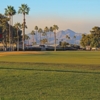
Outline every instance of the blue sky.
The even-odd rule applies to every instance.
[[[1,0],[0,7],[0,13],[4,14],[4,8],[5,8],[10,5],[14,6],[17,11],[18,9],[18,8],[22,3],[27,4],[30,8],[30,12],[28,16],[26,16],[27,23],[28,29],[25,31],[30,32],[36,25],[42,28],[44,28],[46,26],[50,27],[51,26],[55,24],[57,24],[59,26],[59,30],[62,30],[71,29],[76,32],[83,33],[88,33],[91,29],[92,27],[96,26],[100,26],[100,0]],[[18,22],[22,22],[22,15],[18,15],[14,16],[14,23]]]

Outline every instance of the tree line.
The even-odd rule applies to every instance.
[[[38,41],[37,37],[38,39],[37,35],[39,34],[40,36],[39,40],[40,39],[39,41],[41,46],[41,44],[46,44],[44,43],[50,44],[49,38],[51,38],[51,33],[54,33],[54,37],[55,43],[54,41],[55,47],[55,52],[56,50],[56,42],[57,38],[56,40],[56,34],[58,33],[55,31],[59,29],[60,28],[56,25],[51,26],[50,28],[46,26],[44,29],[38,28],[38,26],[36,26],[35,25],[34,30],[31,31],[31,35],[33,36],[33,46],[35,43],[36,45]],[[36,37],[36,41],[34,41],[34,34]],[[41,36],[45,36],[44,37],[42,40]],[[50,35],[50,37],[48,37],[48,32]]]
[[[25,17],[26,13],[28,16],[30,9],[27,4],[23,4],[19,7],[18,11],[15,10],[13,6],[7,6],[7,8],[5,8],[5,12],[3,16],[3,14],[0,14],[0,40],[3,44],[6,49],[9,45],[9,50],[13,50],[12,46],[15,42],[17,49],[18,51],[19,49],[19,43],[21,40],[23,45],[22,46],[24,52],[25,48],[25,39],[29,39],[29,36],[25,34],[25,28],[27,28],[26,21],[25,22]],[[47,32],[49,32],[49,31],[54,33],[54,35],[55,43],[54,41],[55,47],[55,52],[56,50],[56,34],[57,32],[56,31],[60,28],[56,25],[53,25],[53,26],[49,28],[47,27],[46,26],[44,30],[43,31],[40,27],[39,29],[38,26],[35,26],[35,32],[33,29],[31,32],[32,35],[37,35],[37,33],[41,33],[39,34],[43,33],[44,36],[47,36]],[[21,14],[23,14],[23,23],[20,23],[18,22],[13,25],[13,17],[16,13]],[[48,39],[44,38],[46,39],[41,40],[41,34],[40,37],[40,43],[43,42],[48,42]],[[35,43],[34,40],[33,38],[33,43]],[[37,43],[37,39],[36,37],[36,41]]]
[[[90,46],[90,48],[95,47],[95,48],[99,48],[100,46],[100,27],[96,26],[95,27],[94,26],[90,32],[90,34],[82,34],[82,37],[80,43],[83,47]]]
[[[7,8],[5,8],[5,12],[3,16],[3,14],[0,14],[0,27],[1,41],[6,49],[9,45],[9,50],[12,51],[14,46],[12,45],[16,44],[17,46],[17,50],[19,50],[19,41],[22,41],[23,39],[23,50],[25,49],[24,47],[25,33],[25,28],[27,28],[25,20],[25,15],[28,14],[30,9],[27,5],[28,4],[22,4],[19,8],[18,12],[16,12],[16,11],[13,6],[7,6]],[[23,15],[23,23],[20,23],[18,22],[13,25],[13,16],[17,13],[24,14]],[[23,31],[23,35],[22,33]]]

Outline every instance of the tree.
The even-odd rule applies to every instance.
[[[67,41],[69,38],[69,36],[67,34],[66,37]]]
[[[47,26],[44,28],[44,32],[46,33],[47,39],[47,45],[49,42],[48,36],[49,28]]]
[[[10,47],[9,48],[11,49],[11,42],[13,38],[12,33],[12,31],[10,25],[13,25],[13,15],[17,14],[16,13],[16,11],[13,6],[7,6],[7,8],[5,8],[5,15],[9,17],[10,20],[9,25],[10,23],[9,28],[9,45]]]
[[[53,29],[55,42],[54,45],[55,43],[55,49],[54,49],[56,52],[56,33],[57,35],[56,30],[60,29],[59,28],[57,25],[53,25]]]
[[[60,42],[60,45],[63,49],[64,51],[67,44],[68,45],[70,44],[68,43],[64,41],[65,42]]]
[[[92,47],[96,47],[94,48],[100,47],[100,38],[94,37],[93,37],[90,45]]]
[[[53,31],[53,27],[50,27],[49,32],[50,30],[50,40],[51,38],[51,34]]]
[[[45,38],[41,40],[42,44],[43,44],[47,43],[47,39]]]
[[[87,35],[83,34],[82,33],[82,37],[80,43],[83,47],[90,46],[91,40],[90,35],[88,33]]]
[[[29,45],[29,41],[30,37],[29,36],[25,34],[25,39],[28,40],[28,47]]]
[[[100,27],[95,26],[95,28],[94,26],[90,32],[90,34],[83,34],[81,39],[80,43],[83,47],[90,46],[92,48],[93,47],[98,48],[96,47],[100,47]]]
[[[38,41],[37,37],[38,31],[38,26],[34,26],[36,27],[34,28],[36,32],[35,31],[36,39],[36,44],[38,42],[37,39]]]
[[[70,37],[68,37],[68,40],[70,40]]]
[[[0,33],[0,41],[2,42],[3,46],[3,50],[7,49],[7,33],[6,33],[8,30],[6,25],[3,25],[2,27],[2,31]]]
[[[44,36],[44,38],[42,39],[42,43],[45,43],[43,41],[45,41],[46,44],[48,42],[47,38],[46,34],[47,36],[46,32],[43,31],[42,36]],[[45,39],[46,40],[44,40],[44,39]]]
[[[32,29],[31,34],[33,37],[33,45],[34,43],[34,39],[35,31],[33,30]]]
[[[94,48],[100,47],[100,27],[96,26],[95,27],[94,26],[90,32],[91,34],[91,38],[90,36],[91,40],[91,45],[90,43],[91,47],[96,47]]]
[[[9,33],[8,35],[9,31],[9,23],[8,25],[9,18],[5,17],[4,15],[0,14],[0,40],[3,44],[6,49],[7,47],[8,37]]]
[[[19,36],[18,32],[19,32],[21,28],[21,24],[19,23],[15,23],[14,28],[15,26],[17,37],[16,36],[17,40],[17,51],[19,51]]]
[[[41,43],[41,33],[44,31],[40,28],[39,27],[38,33],[40,33],[40,45]]]
[[[7,6],[7,8],[5,8],[5,15],[9,17],[11,22],[10,25],[14,26],[13,25],[13,17],[16,13],[16,11],[13,6]]]
[[[76,36],[72,37],[75,39],[75,45],[76,43]]]
[[[30,9],[27,4],[22,4],[19,8],[18,12],[19,14],[23,14],[23,52],[25,49],[25,45],[24,47],[25,43],[25,23],[26,25],[25,18],[26,13],[28,16],[29,12]]]

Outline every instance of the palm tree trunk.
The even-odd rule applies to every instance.
[[[12,31],[12,27],[10,33],[10,40],[11,38],[10,43],[11,41],[10,45],[11,43],[11,51],[13,51],[13,40]],[[10,22],[11,27],[12,25],[12,17],[11,15]]]
[[[3,50],[4,52],[6,48],[4,47],[6,47],[6,43],[5,34],[3,34]]]
[[[10,28],[11,22],[11,16],[8,17],[10,18],[9,25],[9,51],[11,51],[11,26]]]
[[[47,41],[48,39],[47,44],[49,44],[49,40],[48,33],[47,31]]]
[[[41,32],[40,34],[40,46],[41,44]]]
[[[56,32],[54,32],[55,42],[55,47],[54,51],[56,51]]]
[[[18,52],[19,50],[19,35],[18,37]]]
[[[28,39],[28,49],[29,47],[29,37]]]
[[[25,14],[23,14],[23,52],[25,49],[25,44],[24,46],[25,42]]]
[[[8,36],[8,32],[6,35],[6,50],[7,52],[8,44],[7,38]]]
[[[13,32],[12,33],[12,38],[11,36],[12,40],[12,51],[14,51],[14,43]],[[13,15],[11,18],[11,24],[13,27]],[[13,31],[12,29],[11,31]]]
[[[50,41],[51,39],[51,31],[50,33]]]
[[[5,51],[7,51],[7,33],[5,36]]]
[[[18,28],[17,30],[17,51],[19,51],[19,39],[18,32]]]
[[[46,32],[47,42],[47,46],[48,44],[48,36]]]
[[[33,45],[34,43],[34,34],[33,36]]]
[[[12,17],[12,23],[11,23],[13,27],[13,15]]]
[[[38,42],[38,34],[37,36],[38,32],[36,30],[36,45]]]
[[[3,52],[4,50],[4,39],[2,43],[3,45]]]

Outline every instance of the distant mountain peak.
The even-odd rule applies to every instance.
[[[73,31],[71,29],[67,29],[67,31]]]
[[[61,30],[57,32],[56,38],[59,39],[57,40],[57,43],[59,43],[59,41],[62,41],[63,40],[63,41],[66,41],[66,35],[68,35],[71,38],[69,40],[67,39],[67,42],[71,43],[71,44],[75,44],[77,42],[77,44],[79,44],[81,37],[82,34],[79,34],[79,33],[74,32],[73,30],[70,29],[66,29],[66,30]],[[54,43],[54,33],[52,32],[50,34],[49,33],[47,34],[50,43],[52,43],[53,44]],[[38,34],[34,36],[34,39],[36,41],[37,40],[38,44],[40,42],[40,34]],[[28,34],[30,36],[30,41],[29,41],[31,45],[33,41],[33,36],[31,34]],[[41,39],[45,38],[43,36],[41,36]],[[76,36],[76,39],[74,39],[74,36]],[[46,37],[45,37],[46,38]]]
[[[74,30],[68,29],[66,30],[64,31],[66,32],[73,33],[77,33],[73,31]]]

